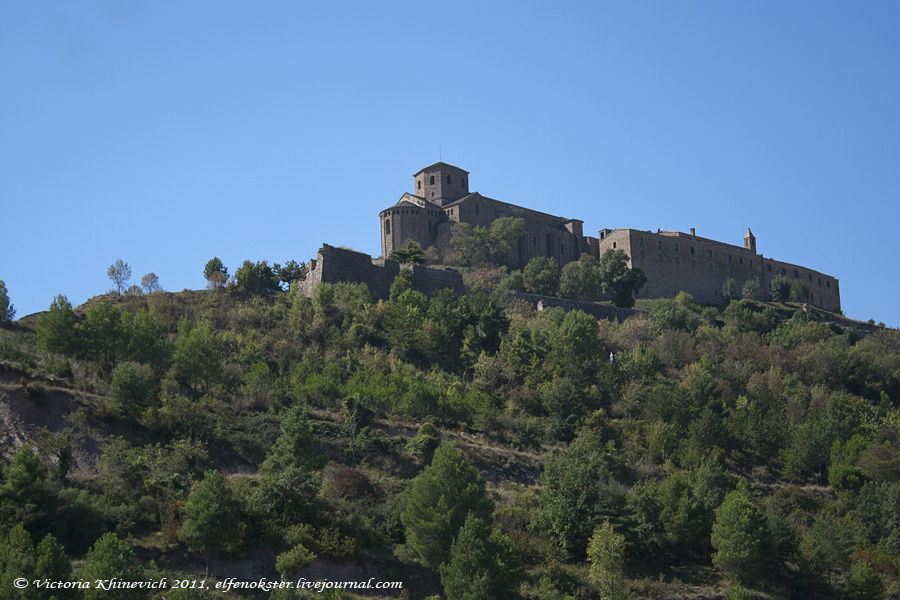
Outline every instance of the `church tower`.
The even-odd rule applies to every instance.
[[[744,247],[750,251],[755,254],[757,253],[756,248],[756,238],[748,226],[747,232],[744,237]]]
[[[442,162],[438,162],[414,174],[414,194],[419,197],[442,206],[459,199],[469,194],[468,181],[468,172],[460,168]]]

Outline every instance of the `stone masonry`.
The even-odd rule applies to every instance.
[[[298,283],[298,291],[309,298],[315,286],[322,282],[331,283],[346,282],[366,284],[374,299],[385,299],[389,297],[391,283],[404,267],[412,270],[415,289],[429,295],[433,294],[439,289],[449,288],[460,294],[465,290],[460,273],[452,269],[438,269],[417,265],[400,265],[397,261],[376,259],[367,254],[323,244],[317,253],[317,258],[309,261],[307,277]]]
[[[526,232],[514,253],[514,266],[521,267],[534,257],[542,256],[554,258],[561,266],[586,254],[598,257],[608,250],[625,250],[631,267],[643,269],[649,280],[640,293],[640,297],[671,297],[683,290],[689,292],[700,302],[717,303],[722,301],[721,290],[727,278],[734,278],[739,290],[747,279],[759,280],[761,295],[766,296],[771,279],[779,274],[804,281],[809,289],[808,303],[829,310],[841,310],[838,279],[809,268],[764,257],[756,251],[756,239],[748,229],[743,247],[681,232],[659,230],[655,233],[630,229],[602,229],[597,238],[583,235],[582,221],[548,214],[493,199],[469,190],[469,173],[461,168],[438,161],[414,174],[414,193],[404,193],[396,203],[380,212],[382,256],[388,257],[392,250],[414,240],[423,248],[434,246],[445,250],[449,245],[451,228],[456,222],[488,227],[496,218],[504,216],[521,217],[526,222]]]

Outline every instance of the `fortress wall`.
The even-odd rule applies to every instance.
[[[317,258],[310,261],[308,274],[305,280],[298,283],[298,292],[310,298],[313,288],[320,283],[357,282],[366,283],[374,299],[384,299],[389,297],[390,287],[402,267],[398,262],[391,260],[374,260],[367,254],[323,244],[317,254]],[[416,289],[426,294],[432,294],[437,290],[450,287],[460,294],[464,289],[461,273],[450,269],[435,269],[414,264],[412,268]]]
[[[762,297],[766,297],[772,277],[783,272],[788,276],[806,281],[811,294],[809,303],[832,311],[840,307],[838,281],[834,278],[806,268],[766,258],[742,247],[679,232],[663,232],[657,233],[628,229],[621,229],[606,233],[597,246],[600,255],[614,246],[625,250],[629,254],[631,267],[643,269],[649,281],[640,291],[639,298],[672,297],[682,290],[688,292],[700,303],[722,303],[721,287],[728,278],[734,278],[740,292],[747,279],[759,280]]]
[[[559,307],[566,311],[580,310],[599,319],[621,322],[630,316],[642,313],[640,311],[619,307],[609,304],[604,304],[593,302],[587,302],[533,294],[517,291],[510,291],[509,294],[513,297],[524,300],[539,310],[554,307]]]

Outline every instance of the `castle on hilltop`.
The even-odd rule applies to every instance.
[[[386,256],[412,239],[423,248],[433,246],[443,250],[448,249],[451,227],[458,222],[487,227],[500,216],[520,217],[525,221],[526,231],[513,254],[513,265],[521,267],[534,257],[552,257],[561,266],[586,254],[598,257],[608,250],[622,249],[628,256],[629,267],[642,269],[647,276],[647,283],[640,291],[639,297],[672,297],[682,290],[688,292],[699,302],[717,303],[722,301],[722,286],[728,278],[734,279],[739,290],[747,280],[758,280],[762,295],[767,293],[771,279],[779,274],[805,282],[808,292],[806,300],[809,304],[833,311],[840,310],[839,286],[836,278],[808,268],[764,257],[757,253],[755,237],[748,228],[742,247],[697,236],[693,228],[689,233],[659,230],[655,232],[632,229],[601,229],[596,237],[583,235],[583,221],[552,215],[490,198],[469,190],[469,172],[455,166],[439,162],[414,173],[414,193],[404,193],[396,203],[380,212],[382,256]]]

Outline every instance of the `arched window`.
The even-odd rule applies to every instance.
[[[386,219],[385,222],[385,233],[389,235],[391,232],[391,224],[390,219]]]
[[[430,177],[430,185],[433,185],[435,183],[435,179],[433,175],[431,176]]]
[[[418,189],[421,189],[422,187],[422,181],[420,180],[419,179],[417,183],[418,185]]]

